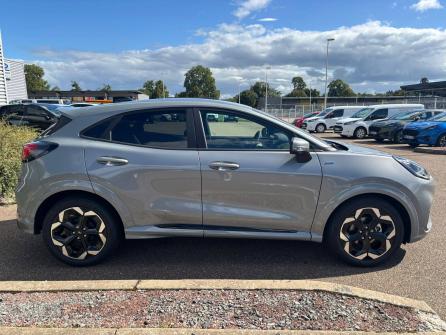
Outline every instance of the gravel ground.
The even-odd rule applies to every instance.
[[[417,332],[441,330],[441,323],[436,325],[427,319],[436,319],[432,315],[428,316],[413,310],[384,303],[324,292],[288,290],[148,290],[146,291],[133,291],[6,293],[0,294],[0,326],[80,327],[114,327],[193,328],[216,329],[224,328],[257,329],[283,329],[377,331]]]

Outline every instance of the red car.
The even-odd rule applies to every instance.
[[[318,110],[317,112],[313,112],[309,113],[306,114],[301,117],[297,118],[292,122],[294,126],[301,128],[302,125],[305,119],[318,115],[320,113]]]

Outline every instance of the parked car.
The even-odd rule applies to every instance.
[[[207,115],[208,121],[217,122],[218,122],[219,116],[220,115],[216,114],[211,113]]]
[[[368,136],[369,132],[369,126],[377,120],[386,119],[400,113],[424,109],[424,105],[420,104],[390,104],[386,105],[374,105],[361,109],[349,118],[345,118],[338,121],[334,127],[334,132],[339,134],[343,137],[353,137],[358,139],[362,139]]]
[[[0,117],[10,124],[18,126],[29,126],[43,131],[49,127],[57,121],[60,114],[60,107],[64,107],[59,105],[31,104],[18,104],[16,105],[5,105],[0,108]]]
[[[316,112],[311,112],[303,115],[303,116],[297,118],[292,122],[295,127],[301,128],[303,123],[305,119],[307,119],[311,117],[317,116],[320,112],[321,111],[314,111]]]
[[[238,122],[238,117],[237,117],[234,115],[225,115],[224,118],[224,122]]]
[[[416,122],[408,124],[404,127],[403,132],[403,140],[407,143],[412,147],[416,147],[422,144],[426,144],[431,146],[446,147],[446,112],[438,115],[430,119],[423,122]]]
[[[53,256],[71,265],[90,265],[103,260],[117,247],[122,238],[133,239],[180,236],[214,238],[219,237],[300,240],[324,242],[345,261],[358,266],[372,266],[388,260],[401,244],[420,240],[431,228],[430,212],[434,189],[433,179],[424,168],[415,162],[371,149],[320,139],[268,114],[243,105],[215,100],[191,99],[162,99],[118,105],[102,105],[86,113],[77,108],[63,113],[56,124],[43,133],[37,140],[24,146],[22,171],[16,193],[18,226],[26,232],[41,235]],[[213,113],[240,120],[229,128],[208,120],[207,115]],[[177,122],[166,121],[161,117],[167,114],[181,114]]]
[[[307,119],[303,122],[302,128],[307,130],[311,132],[315,131],[319,133],[323,133],[328,129],[330,129],[334,127],[337,121],[344,118],[351,117],[355,113],[360,110],[364,108],[364,106],[337,106],[328,108],[318,115]]]
[[[385,140],[389,140],[395,143],[403,143],[403,129],[405,125],[411,122],[420,121],[424,121],[430,118],[443,112],[439,110],[422,110],[420,111],[414,111],[405,112],[397,114],[390,118],[374,122],[369,128],[369,136],[373,138],[378,142],[382,142]]]

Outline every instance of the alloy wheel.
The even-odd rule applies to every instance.
[[[438,144],[439,142],[439,147],[446,147],[446,135],[444,135],[439,139]]]
[[[106,228],[105,223],[96,212],[89,210],[85,210],[79,207],[70,207],[60,212],[57,217],[56,222],[52,223],[51,228],[51,239],[53,244],[61,249],[62,254],[67,257],[78,260],[83,260],[89,257],[98,255],[104,247],[107,241],[105,232]]]
[[[319,124],[318,126],[317,124],[316,131],[316,132],[320,133],[325,132],[325,126],[323,124]]]
[[[356,138],[361,139],[365,138],[366,134],[366,133],[365,129],[361,128],[359,128],[355,131],[356,137]]]
[[[362,208],[357,210],[351,216],[346,218],[341,226],[339,237],[345,252],[352,257],[358,260],[363,260],[370,259],[374,260],[380,258],[390,250],[396,235],[395,225],[392,219],[389,215],[383,215],[378,208]]]

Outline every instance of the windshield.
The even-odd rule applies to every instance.
[[[317,115],[318,116],[322,117],[326,115],[334,109],[332,108],[326,108],[326,109]]]
[[[446,112],[442,113],[429,119],[428,121],[443,122],[445,122],[446,120]]]
[[[368,116],[374,109],[372,108],[365,108],[360,110],[351,116],[351,118],[364,118]]]
[[[405,112],[397,114],[390,118],[392,120],[410,120],[412,119],[420,113],[420,111],[408,111],[410,112]]]

